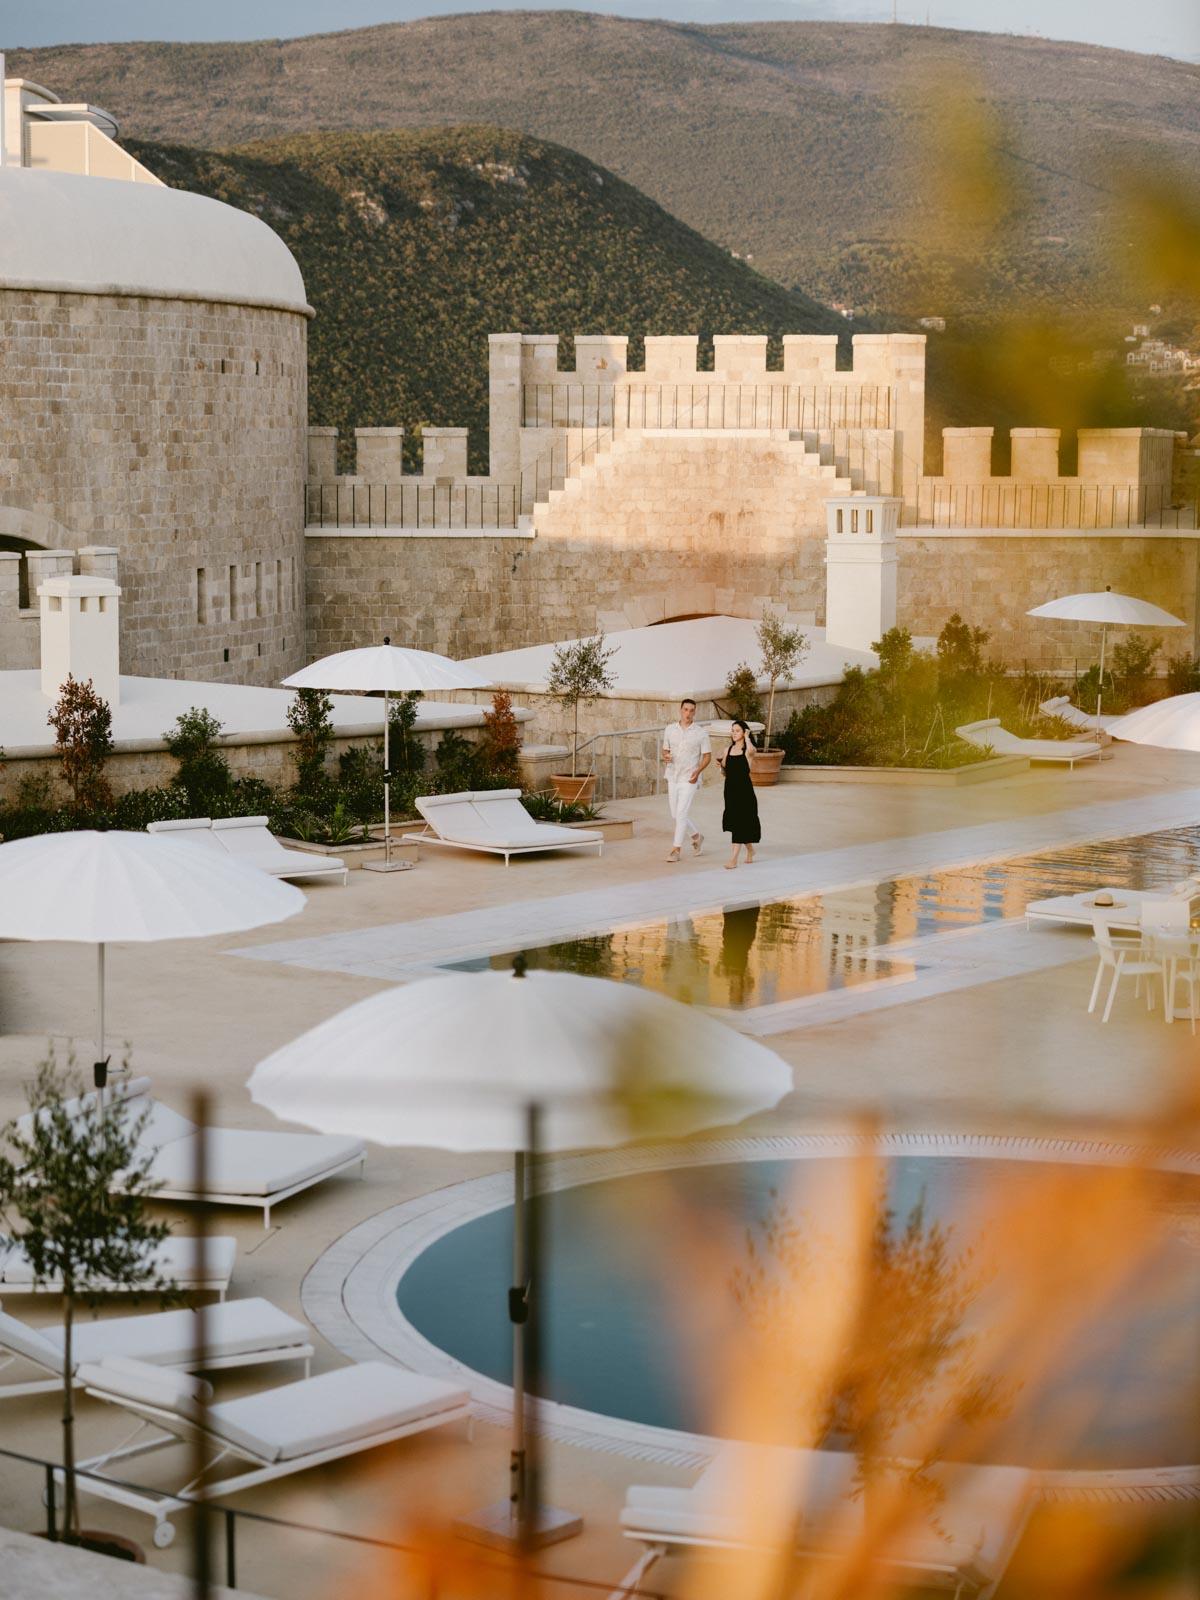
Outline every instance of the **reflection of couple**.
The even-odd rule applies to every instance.
[[[689,697],[681,702],[679,719],[664,731],[662,755],[666,771],[668,798],[674,825],[672,848],[666,860],[677,864],[684,843],[690,836],[693,852],[698,855],[703,847],[703,835],[690,818],[691,807],[700,785],[702,774],[713,758],[708,732],[695,724],[696,702]],[[718,758],[725,778],[722,828],[731,834],[734,852],[726,867],[731,870],[738,865],[740,850],[745,847],[747,864],[754,860],[754,848],[761,836],[757,802],[750,775],[749,754],[754,747],[746,722],[739,719],[730,724],[730,745],[724,756]]]

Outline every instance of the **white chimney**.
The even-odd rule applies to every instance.
[[[898,497],[856,495],[827,499],[826,592],[825,642],[867,652],[897,621],[897,560],[896,537],[901,501]]]
[[[95,575],[62,575],[48,578],[38,587],[40,609],[41,693],[55,700],[69,675],[79,682],[91,680],[96,693],[115,709],[119,701],[119,586],[112,579]]]

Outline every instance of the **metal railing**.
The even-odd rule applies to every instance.
[[[400,1555],[411,1555],[428,1570],[429,1550],[401,1542],[292,1520],[225,1504],[216,1499],[174,1492],[163,1497],[179,1508],[203,1509],[211,1519],[219,1519],[222,1532],[224,1583],[230,1590],[237,1587],[240,1525],[275,1530],[291,1536],[309,1535],[333,1540],[356,1550],[368,1549]],[[63,1469],[60,1463],[0,1446],[0,1459],[36,1470],[42,1481],[42,1498],[46,1514],[45,1536],[50,1543],[62,1541],[58,1511]],[[525,1576],[530,1583],[560,1586],[564,1590],[611,1596],[615,1585],[610,1581],[551,1571],[531,1565]],[[497,1593],[512,1580],[512,1564],[501,1556],[456,1540],[453,1559],[458,1564],[496,1573]],[[91,1478],[144,1496],[146,1486],[77,1468],[74,1475],[83,1485]],[[668,1600],[662,1592],[638,1587],[639,1600]],[[427,1586],[419,1591],[423,1595],[430,1593]]]
[[[1197,505],[1176,503],[1168,486],[1074,482],[1039,484],[1008,483],[997,480],[963,484],[923,481],[918,487],[916,505],[906,507],[902,517],[903,525],[917,527],[988,527],[1050,529],[1198,529]]]
[[[739,383],[714,379],[684,383],[653,383],[579,384],[551,382],[522,385],[521,426],[531,428],[609,427],[647,430],[752,429],[791,430],[834,428],[891,428],[894,409],[891,386],[870,384],[798,385],[774,382]]]
[[[413,481],[376,484],[336,483],[306,485],[305,526],[341,529],[404,527],[436,529],[516,528],[520,511],[520,486],[516,484],[427,483]]]

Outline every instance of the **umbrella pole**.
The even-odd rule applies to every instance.
[[[390,804],[390,702],[388,689],[384,690],[384,797],[385,819],[385,863],[390,869],[391,861]]]
[[[97,1023],[96,1052],[93,1069],[95,1087],[103,1091],[107,1081],[105,998],[106,979],[105,974],[105,942],[99,942],[97,948]]]
[[[1107,624],[1102,626],[1102,640],[1100,656],[1100,664],[1096,712],[1097,719],[1100,715],[1103,689],[1103,678],[1105,667]]]
[[[509,1313],[512,1329],[513,1392],[512,1439],[510,1462],[510,1497],[514,1530],[520,1547],[528,1547],[530,1530],[527,1494],[526,1461],[525,1325],[529,1308],[529,1285],[527,1277],[526,1156],[523,1150],[514,1154],[514,1201],[512,1283],[509,1293]]]

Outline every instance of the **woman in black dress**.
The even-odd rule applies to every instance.
[[[754,846],[760,842],[761,832],[756,796],[751,780],[748,756],[754,746],[747,724],[739,718],[730,724],[731,743],[725,755],[718,760],[724,774],[724,808],[722,828],[731,835],[733,850],[731,859],[725,864],[728,871],[738,867],[740,850],[745,847],[747,865],[754,861]]]

